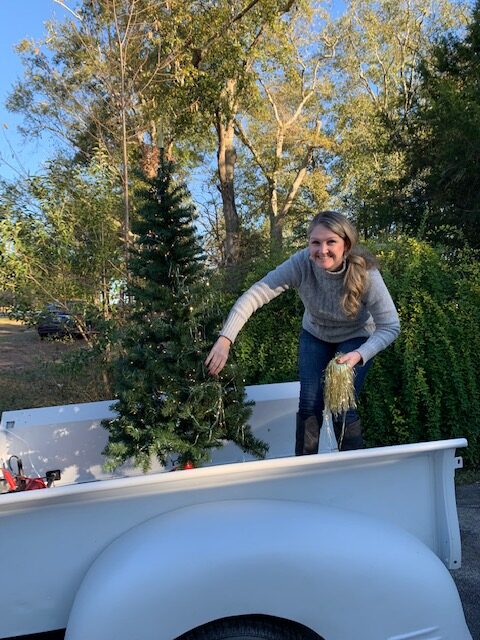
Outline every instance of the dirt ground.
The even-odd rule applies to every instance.
[[[0,370],[7,368],[15,370],[31,367],[37,361],[56,361],[64,352],[81,347],[81,341],[47,340],[41,340],[36,330],[20,322],[0,317]]]
[[[92,367],[88,363],[81,365],[81,359],[65,363],[65,357],[83,349],[87,345],[81,340],[55,339],[41,340],[36,330],[23,324],[0,317],[0,413],[7,410],[22,409],[46,406],[69,404],[73,402],[90,402],[111,397],[111,391],[104,381],[104,371],[99,367]]]

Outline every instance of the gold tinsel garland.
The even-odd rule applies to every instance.
[[[348,364],[340,364],[335,360],[343,354],[337,354],[328,364],[325,371],[324,392],[324,405],[326,410],[337,416],[344,414],[350,409],[356,408],[354,381],[354,370]]]

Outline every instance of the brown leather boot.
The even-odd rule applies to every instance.
[[[295,455],[309,455],[318,453],[320,428],[321,424],[316,415],[313,415],[306,418],[301,418],[297,412],[296,421],[296,432]]]
[[[362,426],[360,417],[354,421],[346,423],[342,439],[343,418],[339,417],[334,419],[334,428],[339,448],[339,451],[343,451],[360,449],[364,448],[364,443],[362,433]]]

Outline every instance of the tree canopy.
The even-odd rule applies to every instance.
[[[431,58],[424,58],[420,67],[421,81],[420,97],[412,120],[408,145],[408,168],[406,184],[411,194],[407,202],[413,216],[417,217],[409,223],[414,230],[422,226],[430,231],[430,235],[441,241],[447,241],[452,245],[463,241],[475,249],[480,247],[480,3],[476,2],[465,36],[457,35],[443,36],[433,49]]]

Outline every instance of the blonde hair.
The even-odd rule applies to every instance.
[[[364,248],[357,246],[358,238],[358,232],[354,225],[343,215],[334,211],[322,211],[313,218],[308,227],[308,238],[316,226],[321,225],[325,227],[342,238],[345,243],[345,273],[343,282],[344,290],[341,302],[342,307],[348,317],[355,317],[359,311],[361,300],[367,286],[367,270],[379,267],[376,259]]]

